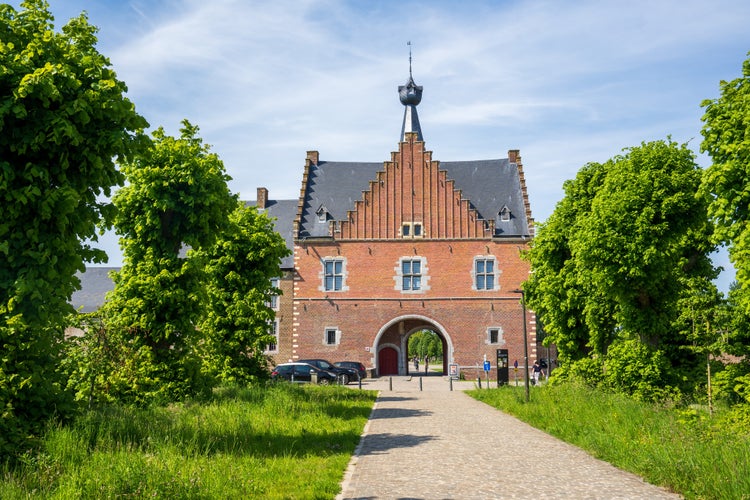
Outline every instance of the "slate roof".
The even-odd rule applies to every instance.
[[[292,252],[294,248],[293,222],[296,215],[298,200],[267,200],[265,212],[274,220],[275,230],[283,237],[287,248]],[[293,254],[282,259],[280,265],[281,269],[293,269],[294,265],[294,261]],[[257,201],[246,202],[248,206],[257,206]]]
[[[529,237],[529,227],[517,165],[506,159],[440,162],[440,169],[446,170],[448,179],[455,180],[455,188],[461,190],[463,198],[469,200],[482,219],[496,221],[495,237]],[[336,162],[320,161],[310,168],[300,228],[300,237],[328,237],[328,224],[319,222],[316,213],[323,206],[330,215],[329,219],[346,220],[348,211],[354,209],[354,202],[362,198],[362,191],[369,189],[369,181],[376,179],[376,172],[384,169],[383,163],[347,162]],[[510,221],[500,221],[500,211],[505,207],[511,211]]]
[[[70,303],[77,311],[86,313],[98,310],[103,305],[105,298],[105,294],[114,289],[114,284],[109,276],[109,272],[114,271],[118,271],[120,267],[88,267],[84,273],[77,273],[76,276],[81,280],[81,289],[73,293]]]

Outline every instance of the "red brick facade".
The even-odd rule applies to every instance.
[[[455,184],[414,133],[407,133],[397,152],[377,171],[343,220],[328,220],[327,236],[299,237],[303,211],[317,208],[304,206],[313,168],[320,160],[317,152],[308,152],[297,214],[293,224],[294,244],[294,268],[280,282],[285,294],[280,298],[277,318],[279,329],[278,362],[311,357],[360,361],[379,374],[407,374],[411,368],[406,352],[410,335],[426,328],[442,337],[445,372],[451,362],[459,365],[466,376],[477,376],[472,367],[481,366],[485,356],[495,369],[496,349],[508,349],[509,361],[523,367],[523,311],[518,290],[528,275],[529,265],[519,257],[534,233],[519,151],[509,151],[508,159],[517,169],[527,233],[517,237],[497,237],[494,218],[483,218]],[[491,290],[477,289],[476,260],[493,263]],[[535,321],[532,313],[526,312],[530,364],[536,357]]]

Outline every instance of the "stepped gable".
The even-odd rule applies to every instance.
[[[506,159],[440,162],[432,159],[432,152],[426,150],[417,110],[422,98],[423,88],[414,83],[410,62],[409,78],[405,85],[398,87],[399,99],[405,108],[398,151],[391,153],[391,159],[382,163],[321,161],[317,151],[308,151],[292,233],[302,240],[309,238],[330,238],[338,240],[372,240],[417,237],[425,239],[459,239],[524,238],[533,236],[533,224],[519,151],[510,150]],[[403,234],[418,226],[419,234]]]
[[[506,159],[441,162],[431,160],[431,152],[424,150],[424,142],[414,141],[416,134],[406,134],[410,141],[401,143],[397,153],[392,153],[392,161],[381,163],[312,161],[311,157],[317,158],[317,152],[309,152],[298,209],[297,238],[333,238],[341,240],[401,238],[402,223],[417,222],[423,225],[423,239],[444,239],[528,237],[534,234],[520,159],[513,150]]]

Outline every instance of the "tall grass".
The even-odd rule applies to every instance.
[[[702,499],[750,499],[750,432],[738,432],[737,426],[724,426],[721,419],[710,419],[699,411],[660,408],[636,402],[626,397],[572,385],[555,385],[533,389],[530,403],[524,403],[522,391],[512,387],[470,392],[472,396],[513,415],[540,429],[586,450],[594,456],[639,475],[654,484],[667,487],[689,498]]]
[[[18,466],[4,466],[0,480],[0,498],[6,499],[195,498],[201,499],[218,498],[333,498],[338,492],[345,468],[356,446],[375,399],[375,393],[336,387],[277,385],[247,389],[224,389],[211,403],[178,405],[144,410],[113,408],[88,413],[70,425],[49,428],[39,452],[26,456]]]

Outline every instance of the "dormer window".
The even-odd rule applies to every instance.
[[[500,211],[499,214],[500,220],[504,222],[510,221],[511,217],[511,212],[509,208],[508,208],[506,204]]]
[[[326,208],[322,205],[321,205],[316,212],[317,220],[321,223],[325,223],[328,219],[328,212]]]

